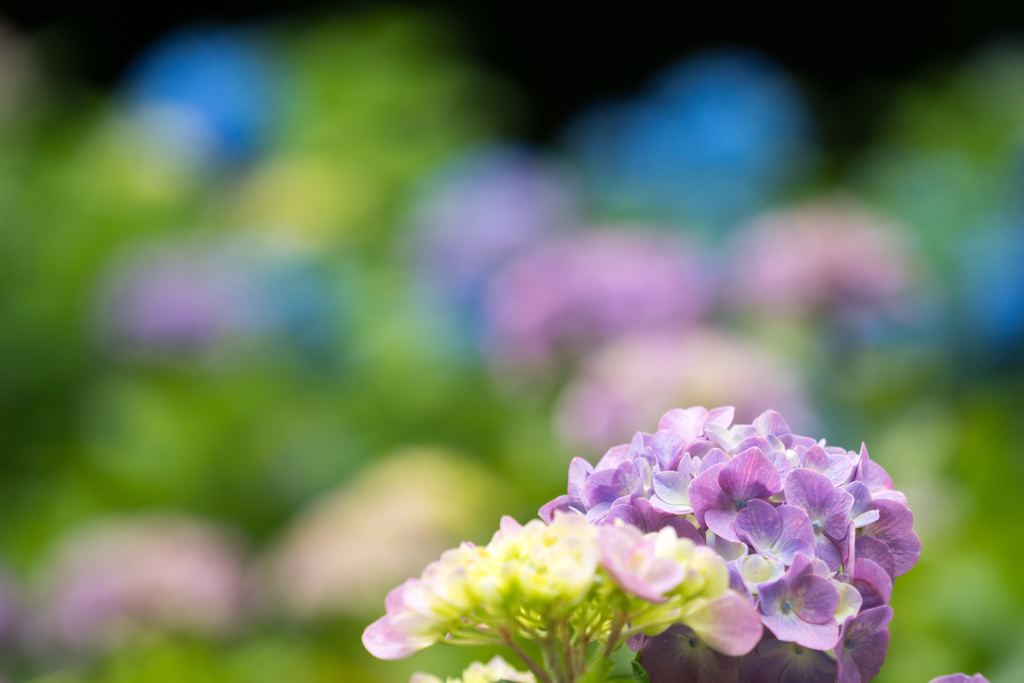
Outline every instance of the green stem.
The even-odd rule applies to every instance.
[[[505,645],[511,649],[527,666],[534,674],[541,683],[555,683],[539,664],[535,661],[518,645],[507,631],[502,631],[502,639]]]
[[[571,680],[566,677],[564,662],[560,654],[559,641],[559,637],[557,631],[558,626],[556,623],[553,629],[549,632],[546,638],[541,641],[541,646],[545,663],[552,675],[553,683],[571,683]]]
[[[565,661],[565,668],[570,682],[575,679],[577,671],[577,665],[575,661],[575,652],[571,640],[571,630],[568,624],[568,620],[563,620],[560,625],[562,632],[562,645]]]
[[[603,658],[608,659],[616,650],[621,632],[627,621],[627,614],[623,611],[617,615],[613,623],[610,634],[603,653]]]

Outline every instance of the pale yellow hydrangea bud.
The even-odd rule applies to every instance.
[[[529,672],[518,671],[499,656],[495,656],[486,664],[474,661],[463,673],[461,679],[448,677],[445,682],[432,675],[417,672],[410,678],[410,683],[495,683],[502,680],[511,681],[515,683],[537,683],[534,675]]]
[[[509,518],[503,519],[501,528],[481,554],[479,563],[473,565],[468,573],[471,591],[485,608],[494,611],[524,607],[542,612],[568,610],[582,602],[594,581],[598,559],[596,529],[583,518],[576,515],[557,515],[550,526],[534,519],[523,527]]]

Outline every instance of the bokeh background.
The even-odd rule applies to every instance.
[[[598,457],[675,406],[733,404],[743,421],[777,408],[795,430],[856,451],[863,440],[908,497],[924,547],[919,566],[895,583],[891,647],[880,681],[924,680],[951,671],[982,671],[994,682],[1024,680],[1024,585],[1021,581],[1024,377],[1024,33],[1020,8],[973,2],[970,13],[853,8],[842,18],[764,7],[665,7],[633,3],[607,16],[530,4],[247,5],[244,11],[180,3],[108,16],[93,6],[58,11],[25,2],[0,7],[0,676],[39,683],[405,681],[415,669],[449,676],[491,652],[434,648],[405,662],[377,662],[362,649],[358,635],[382,611],[385,592],[461,540],[486,541],[503,513],[524,521],[563,489],[571,456]]]

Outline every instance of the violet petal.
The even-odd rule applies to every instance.
[[[778,472],[760,449],[752,448],[744,451],[732,459],[722,470],[719,477],[721,488],[735,501],[747,501],[754,498],[770,497],[781,491],[782,487]]]
[[[880,512],[880,519],[864,528],[864,535],[883,541],[893,554],[894,562],[894,577],[902,575],[911,569],[919,559],[921,551],[921,541],[913,529],[913,515],[907,506],[894,500],[876,499],[873,503],[873,507]]]

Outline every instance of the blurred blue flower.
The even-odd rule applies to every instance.
[[[726,227],[767,203],[808,171],[815,156],[815,127],[798,88],[778,66],[757,53],[734,49],[705,53],[680,63],[659,75],[644,95],[629,102],[603,105],[589,111],[570,126],[567,136],[569,148],[582,164],[596,196],[610,211],[655,218],[684,218],[714,230]]]
[[[173,155],[191,154],[203,161],[233,162],[248,159],[260,150],[266,141],[276,118],[280,75],[271,55],[260,42],[241,30],[194,26],[171,33],[152,46],[131,64],[124,75],[123,92],[128,105],[139,117],[158,147]]]
[[[337,339],[342,303],[337,295],[331,272],[326,268],[307,259],[277,259],[265,265],[257,275],[257,284],[261,302],[260,308],[262,320],[290,346],[296,348],[309,360],[329,361]]]
[[[1015,355],[1024,340],[1024,270],[1021,266],[1024,261],[1024,209],[993,219],[985,229],[973,231],[964,237],[956,247],[954,262],[962,310],[959,321],[954,321],[956,328],[968,336],[967,343],[973,346],[980,345],[990,357],[983,360],[1000,360],[1007,354]]]
[[[455,336],[446,341],[463,351],[476,346],[482,327],[482,299],[486,281],[494,270],[527,247],[572,225],[578,218],[579,203],[574,184],[557,165],[533,151],[517,146],[496,144],[469,149],[439,168],[427,180],[414,202],[411,217],[409,249],[419,296],[429,299],[425,306],[450,319],[448,326]]]

